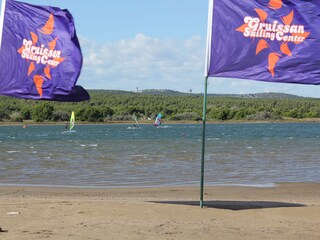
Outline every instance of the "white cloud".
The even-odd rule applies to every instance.
[[[204,41],[199,35],[183,41],[168,39],[158,39],[149,37],[142,34],[138,34],[132,39],[122,40],[117,42],[100,44],[88,39],[80,38],[84,59],[83,70],[78,83],[83,86],[90,89],[110,89],[133,90],[137,87],[140,89],[154,88],[159,89],[171,89],[181,91],[187,91],[191,88],[200,90],[202,87],[204,63],[205,45]]]
[[[137,34],[134,38],[122,40],[117,42],[98,43],[89,39],[81,37],[80,40],[84,57],[84,63],[81,75],[78,84],[88,89],[113,89],[134,91],[137,87],[140,89],[168,89],[187,92],[191,89],[195,93],[203,92],[204,88],[205,39],[199,36],[194,36],[188,39],[183,40],[169,39],[160,39],[154,38],[141,34]],[[280,92],[294,94],[302,96],[320,97],[318,87],[294,84],[283,84],[234,79],[214,78],[216,79],[209,79],[208,93],[234,93],[238,94],[266,92]]]

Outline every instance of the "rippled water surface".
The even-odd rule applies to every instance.
[[[181,185],[198,185],[200,178],[201,139],[202,125],[180,125],[167,125],[163,128],[156,128],[151,125],[143,125],[138,129],[132,129],[130,125],[77,125],[75,133],[63,134],[64,126],[59,125],[37,126],[31,125],[24,129],[20,126],[0,126],[0,185],[36,185],[59,186],[98,187],[164,186]],[[288,123],[284,124],[219,124],[207,125],[205,165],[205,185],[224,184],[238,184],[261,185],[270,184],[278,182],[320,182],[320,123]]]

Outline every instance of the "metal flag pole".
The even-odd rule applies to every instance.
[[[2,39],[3,27],[4,21],[4,17],[6,4],[6,0],[2,0],[1,8],[0,23],[0,49],[1,51]]]
[[[208,81],[208,77],[210,58],[211,52],[210,54],[211,44],[212,24],[213,4],[214,0],[209,0],[208,14],[207,35],[206,51],[205,66],[205,74],[204,89],[203,110],[203,119],[202,140],[201,161],[201,176],[200,197],[200,207],[203,208],[204,185],[204,171],[205,155],[205,151],[206,129],[206,123],[207,101],[207,95]]]
[[[206,120],[207,102],[207,91],[208,81],[208,77],[205,77],[204,95],[203,104],[203,118],[202,141],[201,160],[201,177],[200,196],[200,207],[203,208],[203,204],[204,188],[204,167],[205,153],[205,149],[206,131]]]

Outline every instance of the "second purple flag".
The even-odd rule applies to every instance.
[[[261,81],[320,85],[320,1],[313,0],[307,1],[273,0],[249,0],[245,1],[233,0],[225,0],[211,1],[211,9],[209,12],[208,45],[206,73],[207,77],[222,77],[257,80]]]

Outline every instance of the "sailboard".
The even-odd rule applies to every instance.
[[[75,116],[74,111],[72,111],[70,119],[69,127],[69,131],[72,131],[75,125]]]
[[[163,123],[161,123],[162,118],[162,114],[160,112],[156,117],[155,119],[154,126],[158,127],[159,126]]]
[[[75,125],[75,115],[73,110],[71,113],[69,124],[70,125],[66,126],[66,130],[62,133],[74,133],[77,131],[73,130],[73,129]]]
[[[158,114],[157,115],[155,119],[154,126],[158,128],[163,127],[161,126],[162,124],[162,114],[160,113]]]
[[[135,114],[132,115],[133,122],[134,120],[133,126],[130,126],[126,129],[139,129],[140,128],[139,123]]]
[[[154,126],[157,128],[165,128],[169,127],[166,125],[162,125],[162,114],[161,113],[157,114],[157,115],[155,119]]]

